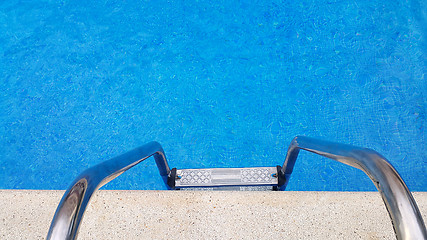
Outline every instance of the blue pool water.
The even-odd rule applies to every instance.
[[[84,169],[153,140],[162,143],[172,168],[273,166],[282,165],[288,145],[294,136],[303,135],[372,148],[384,155],[397,169],[412,191],[427,191],[426,172],[426,122],[427,86],[425,78],[427,42],[426,2],[414,0],[404,1],[317,1],[312,0],[290,1],[0,1],[0,189],[64,189]],[[319,190],[362,191],[375,189],[369,178],[357,169],[307,153],[300,153],[288,190]],[[153,160],[149,159],[107,185],[107,189],[164,189]]]

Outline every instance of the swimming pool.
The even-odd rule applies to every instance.
[[[425,79],[426,63],[426,3],[411,1],[407,3],[376,1],[261,1],[257,2],[235,1],[194,2],[140,1],[119,2],[115,1],[41,1],[33,2],[5,1],[0,4],[0,161],[0,189],[64,189],[82,170],[155,139],[163,145],[171,166],[180,168],[273,166],[282,165],[288,145],[295,135],[305,135],[374,149],[389,159],[412,191],[426,191],[426,117],[427,87]],[[375,190],[374,186],[362,171],[307,153],[301,153],[287,190],[321,190],[358,191]],[[153,160],[148,160],[104,187],[108,189],[165,189]]]

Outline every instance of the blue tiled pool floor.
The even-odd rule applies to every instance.
[[[64,189],[81,170],[155,139],[162,144],[173,168],[275,166],[283,163],[288,145],[295,135],[311,136],[375,149],[391,161],[412,191],[426,191],[426,107],[427,103],[426,64],[426,3],[415,1],[308,1],[198,1],[194,2],[176,1],[48,1],[24,2],[13,0],[0,2],[0,188],[25,189]],[[361,171],[303,152],[295,167],[288,190],[325,190],[356,191],[374,190],[373,184]],[[153,160],[149,160],[105,186],[110,189],[164,189]]]

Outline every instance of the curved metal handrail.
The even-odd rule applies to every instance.
[[[119,156],[90,168],[86,170],[78,176],[67,190],[61,200],[58,206],[52,221],[47,237],[47,239],[76,239],[79,227],[86,208],[92,196],[95,191],[127,170],[153,155],[161,175],[166,185],[170,170],[163,150],[160,144],[156,142],[151,142]]]
[[[427,239],[426,229],[421,214],[413,197],[402,179],[394,168],[385,158],[375,151],[370,149],[356,147],[349,145],[328,142],[306,137],[299,136],[294,138],[289,147],[285,161],[281,170],[285,178],[285,182],[281,189],[285,189],[293,170],[300,149],[315,153],[362,170],[368,175],[375,185],[380,193],[390,216],[397,239]]]
[[[306,137],[295,137],[289,147],[284,164],[280,171],[285,180],[280,190],[285,189],[293,170],[294,164],[301,149],[327,157],[362,170],[371,178],[381,195],[391,218],[397,239],[427,239],[426,229],[422,218],[415,201],[405,184],[396,171],[386,159],[378,153],[370,149],[318,140]],[[48,233],[47,239],[75,239],[86,208],[92,196],[95,191],[127,170],[153,155],[160,173],[167,186],[169,176],[171,172],[161,145],[156,142],[151,142],[138,148],[88,169],[77,177],[65,193],[56,211]]]

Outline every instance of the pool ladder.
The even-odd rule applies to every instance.
[[[250,168],[171,169],[170,169],[164,152],[160,144],[156,142],[151,142],[124,154],[99,164],[86,170],[77,177],[67,190],[59,203],[48,232],[47,239],[76,239],[81,221],[90,199],[95,191],[127,170],[153,155],[161,176],[169,189],[176,190],[285,190],[293,170],[295,162],[300,150],[304,150],[324,156],[359,169],[365,172],[374,183],[381,195],[390,216],[397,239],[427,239],[427,231],[420,212],[414,199],[406,185],[392,165],[382,156],[374,150],[298,136],[294,138],[289,147],[283,166]]]

